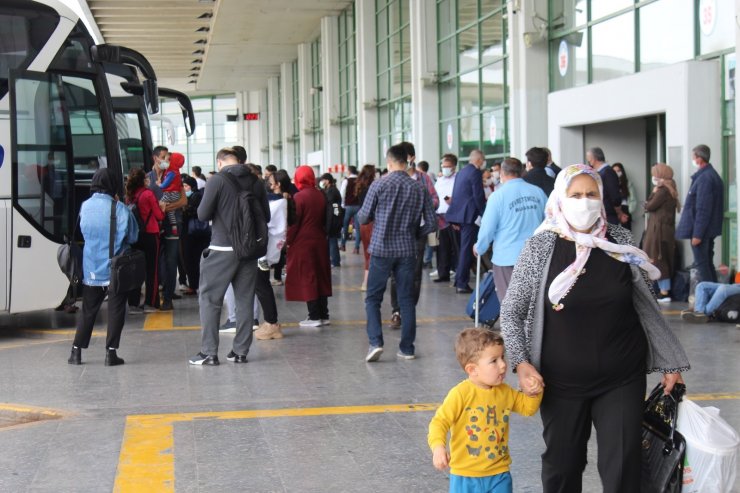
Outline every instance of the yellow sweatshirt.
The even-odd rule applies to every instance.
[[[528,417],[535,414],[539,407],[542,399],[542,394],[535,397],[529,397],[505,384],[494,387],[488,390],[480,388],[467,379],[450,390],[443,403],[437,410],[429,425],[428,444],[432,450],[439,445],[445,445],[447,433],[451,430],[450,451],[450,473],[457,475],[471,477],[485,477],[507,472],[511,461],[508,448],[509,417],[512,411]]]

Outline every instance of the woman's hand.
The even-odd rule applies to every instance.
[[[519,379],[519,387],[525,394],[531,397],[540,394],[544,389],[545,385],[542,377],[532,364],[527,362],[523,362],[517,365],[516,371]]]
[[[677,382],[683,384],[684,382],[680,373],[667,373],[662,375],[661,383],[664,388],[664,394],[668,396]]]
[[[440,445],[435,447],[433,451],[433,464],[436,469],[441,471],[446,469],[449,465],[450,456],[445,446]]]

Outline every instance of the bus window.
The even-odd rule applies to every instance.
[[[97,98],[93,82],[87,79],[67,76],[62,76],[65,104],[69,118],[74,168],[76,180],[91,179],[96,170],[107,165],[105,160],[106,152],[102,121]]]
[[[142,139],[141,126],[138,114],[134,113],[120,113],[116,112],[115,116],[122,167],[123,176],[127,176],[131,168],[137,167],[145,170],[145,162],[144,149]]]
[[[70,192],[69,187],[68,162],[69,156],[63,97],[59,89],[59,79],[54,76],[46,76],[44,80],[24,79],[17,79],[15,85],[15,143],[17,168],[14,177],[14,203],[24,216],[42,231],[56,239],[60,239],[69,232]]]

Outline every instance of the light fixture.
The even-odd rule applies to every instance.
[[[203,64],[202,59],[195,59],[190,63],[197,64]]]
[[[213,17],[213,13],[209,12],[207,12],[202,14],[196,19],[208,19]]]
[[[202,27],[196,30],[196,32],[209,32],[210,30],[210,28],[206,26],[207,27]]]
[[[188,80],[188,84],[195,84],[198,82],[194,80],[190,80],[189,82]]]
[[[192,44],[207,44],[207,40],[205,39],[200,39],[196,41]]]
[[[206,52],[202,49],[198,49],[191,53],[194,55],[206,54],[204,53]]]

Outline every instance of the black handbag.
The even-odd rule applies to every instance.
[[[685,456],[686,444],[684,438],[676,429],[676,425],[679,403],[685,392],[685,384],[676,384],[669,395],[664,395],[663,385],[658,384],[653,390],[645,403],[642,428],[642,466],[641,493],[680,493],[683,480],[683,468]]]
[[[74,240],[74,234],[80,218],[78,217],[69,239],[65,237],[65,243],[59,246],[57,253],[57,258],[58,264],[61,270],[68,279],[73,290],[73,296],[76,297],[76,290],[82,280],[83,274],[83,254],[82,249],[78,243]]]
[[[131,248],[114,257],[114,248],[116,229],[116,201],[114,200],[111,207],[109,247],[109,256],[111,260],[111,267],[109,291],[110,294],[117,294],[126,293],[135,290],[140,289],[145,280],[146,272],[145,254],[142,251]]]

